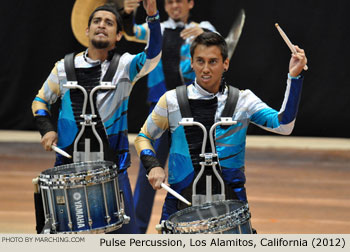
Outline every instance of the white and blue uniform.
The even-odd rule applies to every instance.
[[[218,159],[225,184],[230,186],[237,198],[243,201],[247,201],[245,189],[244,185],[246,181],[244,172],[246,137],[248,125],[252,123],[266,130],[283,135],[287,135],[291,133],[293,129],[298,109],[302,86],[302,78],[296,79],[288,78],[284,100],[280,112],[271,108],[255,95],[252,91],[248,90],[240,91],[236,109],[231,120],[237,121],[237,124],[228,127],[217,126],[215,132],[215,138],[216,150],[218,154]],[[184,127],[178,124],[182,119],[177,99],[175,89],[167,92],[160,99],[152,113],[147,119],[136,140],[136,147],[141,159],[146,160],[148,155],[155,157],[155,153],[151,143],[160,136],[165,130],[169,129],[171,134],[171,143],[168,166],[168,181],[172,189],[181,194],[183,190],[191,184],[194,178],[194,170]],[[196,83],[187,87],[188,99],[201,100],[217,99],[217,105],[214,122],[218,121],[226,103],[228,88],[216,94],[209,93]],[[163,208],[162,220],[167,218],[173,213],[177,211],[177,199],[168,194],[166,198]],[[157,163],[147,162],[144,164],[148,170],[158,165]]]
[[[148,23],[150,34],[147,47],[145,51],[136,55],[125,53],[120,57],[119,64],[112,80],[112,84],[116,88],[105,92],[98,92],[95,102],[98,114],[102,122],[103,128],[107,137],[108,145],[112,151],[114,156],[111,161],[116,162],[120,171],[119,179],[121,188],[124,192],[126,209],[126,214],[131,217],[131,221],[129,225],[125,225],[117,232],[134,233],[138,233],[135,223],[132,195],[126,168],[130,167],[130,156],[129,152],[127,116],[129,96],[133,86],[139,79],[154,69],[158,63],[161,57],[161,49],[162,39],[160,27],[160,22],[157,20]],[[50,105],[61,99],[61,105],[59,109],[59,113],[57,129],[58,137],[58,147],[64,150],[72,151],[72,146],[79,131],[77,124],[77,119],[73,112],[73,106],[71,98],[72,91],[62,86],[67,82],[66,72],[64,66],[64,60],[60,60],[55,66],[35,98],[32,105],[32,110],[35,117],[50,117]],[[100,77],[99,80],[102,80],[110,64],[108,60],[102,62],[98,60],[93,60],[88,57],[88,50],[75,56],[74,63],[76,69],[98,69]],[[57,153],[55,166],[62,164],[63,157]],[[51,130],[49,126],[48,129],[40,132],[42,135]]]
[[[189,85],[195,80],[195,74],[191,66],[191,62],[190,47],[193,37],[188,38],[184,41],[180,36],[180,32],[184,29],[198,26],[205,30],[212,31],[216,31],[213,25],[207,21],[203,21],[199,23],[193,22],[184,23],[180,21],[178,23],[169,17],[168,20],[161,23],[161,29],[163,36],[163,54],[162,58],[154,70],[148,74],[147,84],[148,86],[148,97],[147,99],[150,104],[150,112],[151,112],[161,96],[167,91],[179,85]],[[146,178],[145,168],[141,164],[137,181],[135,188],[134,195],[135,207],[137,222],[142,233],[146,233],[152,210],[154,200],[155,192]],[[158,139],[154,145],[157,153],[157,157],[162,165],[165,165],[169,152],[169,142],[168,135],[166,132],[162,137]],[[143,43],[147,41],[149,31],[145,24],[139,25],[134,24],[134,33],[125,36],[129,40]],[[167,54],[170,50],[171,55]]]

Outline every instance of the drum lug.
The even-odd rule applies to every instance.
[[[119,219],[123,217],[124,216],[120,213],[122,212],[115,212],[113,213],[114,217],[119,218]]]
[[[124,220],[125,225],[126,224],[129,223],[130,219],[130,217],[126,215],[125,216],[124,206],[125,208],[124,199],[124,193],[121,189],[120,191],[120,201],[121,199],[120,206],[120,214]]]
[[[72,232],[73,229],[73,226],[71,221],[70,223],[69,221],[68,226]]]
[[[52,222],[52,228],[55,232],[59,223],[58,222],[54,222],[53,224]]]
[[[167,221],[163,220],[162,219],[161,223],[156,225],[155,228],[157,230],[158,234],[168,234],[172,233],[172,229],[171,224],[168,223],[170,225],[170,229],[167,224]]]
[[[52,221],[49,217],[49,219],[47,219],[43,228],[41,232],[41,234],[47,234],[54,233],[55,229],[53,229],[54,225],[53,226]]]
[[[108,214],[106,217],[105,215],[106,222],[107,220],[108,226],[110,224],[111,218]]]
[[[126,215],[123,215],[124,222],[123,220],[124,225],[125,224],[128,224],[130,221],[130,217]]]
[[[92,219],[89,219],[88,223],[90,227],[90,229],[92,229],[92,225],[93,223]]]
[[[123,224],[128,224],[130,221],[130,217],[126,215],[124,209],[120,209],[120,211],[119,212],[115,212],[114,215],[116,217],[120,220],[122,220]]]

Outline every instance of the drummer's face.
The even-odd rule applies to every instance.
[[[220,48],[217,46],[208,46],[200,44],[196,46],[194,51],[193,56],[191,60],[191,66],[195,72],[196,76],[196,80],[199,85],[203,88],[211,93],[217,93],[220,87],[222,75],[224,71],[228,69],[229,65],[229,59],[223,60]]]
[[[86,29],[86,34],[89,38],[89,40],[94,47],[98,49],[106,49],[110,50],[115,47],[115,43],[121,39],[121,33],[116,33],[117,29],[117,23],[115,15],[111,12],[102,10],[96,12],[93,17],[90,26]]]
[[[165,10],[169,16],[171,18],[175,20],[176,21],[181,21],[185,23],[187,23],[187,22],[189,15],[190,10],[192,9],[194,5],[194,1],[192,0],[165,0],[165,7],[164,5]]]

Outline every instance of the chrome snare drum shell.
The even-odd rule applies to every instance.
[[[165,220],[165,229],[167,233],[188,234],[203,234],[208,233],[217,234],[222,233],[243,234],[241,233],[251,234],[252,230],[250,222],[250,214],[248,204],[244,202],[236,200],[225,200],[205,204],[198,206],[189,207],[172,214],[166,222]]]

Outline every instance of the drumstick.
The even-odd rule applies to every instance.
[[[287,45],[290,49],[293,54],[297,54],[297,52],[294,46],[289,39],[282,29],[278,24],[277,22],[275,25],[281,36],[284,40]],[[304,67],[305,72],[307,69],[308,71],[308,68],[306,64]]]
[[[171,194],[178,199],[188,205],[191,206],[191,203],[188,201],[181,195],[175,191],[165,184],[163,183],[161,183],[161,187]],[[145,176],[148,178],[148,175]]]
[[[161,187],[167,191],[175,197],[183,202],[188,205],[191,206],[191,203],[185,199],[185,198],[169,187],[166,184],[162,183],[161,182]]]
[[[66,152],[62,150],[56,146],[55,145],[51,145],[51,148],[56,152],[68,158],[72,158],[73,157]]]

